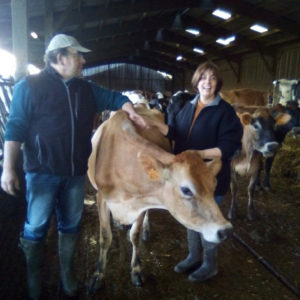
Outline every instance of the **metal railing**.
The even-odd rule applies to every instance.
[[[9,114],[10,104],[11,102],[14,83],[14,79],[12,78],[8,79],[2,78],[1,74],[0,77],[0,159],[2,162],[3,154],[4,139],[5,125]]]

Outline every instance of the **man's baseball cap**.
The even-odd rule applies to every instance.
[[[72,47],[73,48],[79,52],[88,53],[86,52],[91,52],[91,50],[84,47],[80,45],[78,41],[73,37],[65,34],[56,34],[51,40],[46,50],[46,53],[55,50],[68,47]]]

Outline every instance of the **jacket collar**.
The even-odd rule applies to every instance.
[[[205,106],[207,107],[211,106],[215,106],[219,105],[219,104],[221,100],[221,98],[219,94],[217,94],[215,98],[207,105]],[[200,95],[198,94],[197,94],[194,99],[190,101],[191,104],[196,107],[197,105],[198,100]]]
[[[72,78],[68,80],[66,80],[52,67],[48,65],[47,65],[44,70],[49,74],[57,79],[58,79],[66,83],[67,84],[71,83],[75,78],[75,77]]]

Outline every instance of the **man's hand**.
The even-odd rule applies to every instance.
[[[4,168],[1,178],[1,186],[3,190],[7,193],[11,195],[16,196],[16,192],[20,190],[20,184],[19,179],[16,172],[12,169],[5,170]]]
[[[21,143],[16,141],[5,141],[4,146],[4,153],[3,170],[1,178],[1,186],[4,191],[11,195],[16,195],[16,191],[20,189],[20,182],[17,174],[15,170],[17,168],[15,168],[17,161],[18,156],[20,152]]]
[[[149,126],[145,119],[140,115],[134,112],[129,114],[129,118],[136,124],[142,128],[146,129],[150,127]]]
[[[149,126],[147,122],[141,115],[137,114],[131,102],[127,102],[123,104],[122,109],[122,110],[126,111],[129,115],[129,118],[136,124],[142,128],[146,129],[150,127]]]

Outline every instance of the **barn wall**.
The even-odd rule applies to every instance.
[[[256,53],[245,55],[242,59],[241,67],[240,82],[238,82],[237,78],[233,71],[227,62],[222,62],[218,63],[224,79],[224,90],[235,88],[246,88],[244,87],[254,88],[267,91],[271,91],[273,88],[272,82],[275,80],[284,78],[289,79],[296,79],[300,78],[300,42],[283,48],[278,52],[277,63],[274,76],[269,72],[261,56]],[[264,56],[269,66],[272,66],[272,58],[269,56]],[[234,65],[236,71],[239,69]]]
[[[256,54],[251,54],[243,57],[241,64],[240,74],[238,72],[238,65],[232,65],[236,73],[233,72],[228,63],[224,63],[220,66],[224,80],[224,85],[223,89],[242,88],[253,88],[263,90],[269,90],[272,86],[272,75],[268,71],[266,66],[263,61],[262,57]],[[271,61],[269,57],[265,57],[269,64],[271,65]],[[239,74],[239,79],[237,78]]]
[[[273,88],[272,82],[276,79],[280,79],[284,78],[291,79],[300,78],[300,43],[296,43],[278,50],[276,62],[277,62],[273,75],[268,68],[273,68],[273,60],[271,56],[264,56],[265,62],[260,54],[256,53],[251,53],[242,57],[240,69],[238,65],[234,63],[230,64],[226,61],[218,61],[217,63],[221,70],[224,81],[223,90],[238,88],[253,88],[271,92]],[[160,91],[169,95],[179,90],[185,89],[192,91],[190,83],[193,72],[193,70],[174,74],[172,81],[166,80],[155,71],[144,67],[126,64],[122,67],[116,68],[111,65],[101,66],[101,72],[91,78],[105,87],[120,90],[133,90],[137,89],[145,91],[154,92]]]
[[[150,92],[164,92],[172,89],[172,80],[164,78],[162,75],[155,71],[141,66],[130,64],[111,64],[90,69],[84,71],[84,76],[90,78],[94,81],[107,88],[112,89],[119,91],[140,90]]]
[[[300,78],[300,43],[287,47],[282,49],[276,72],[276,79],[296,79]]]

